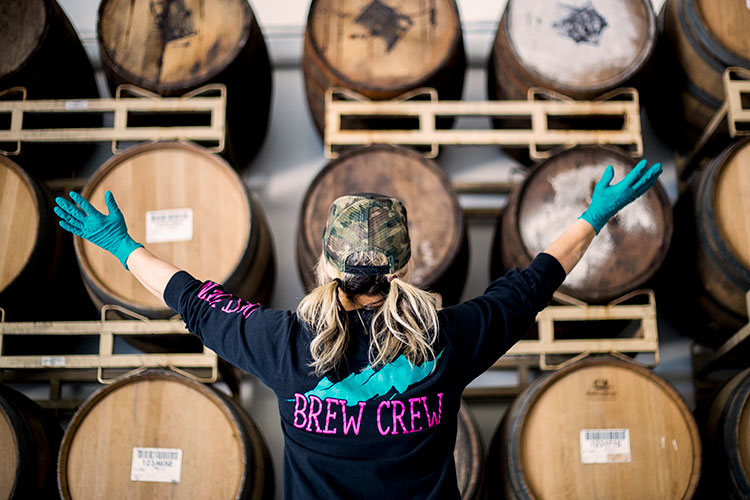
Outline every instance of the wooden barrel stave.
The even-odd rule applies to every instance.
[[[750,436],[748,432],[750,413],[748,403],[750,392],[750,370],[743,370],[721,386],[713,400],[702,426],[703,440],[705,447],[706,466],[704,468],[706,494],[710,488],[711,494],[717,497],[721,495],[737,499],[746,498],[750,493]]]
[[[272,291],[275,266],[270,230],[259,203],[250,196],[241,180],[222,159],[197,146],[183,143],[162,143],[135,147],[109,160],[92,176],[82,194],[96,206],[102,204],[104,191],[111,188],[128,220],[130,234],[159,256],[192,273],[199,279],[212,279],[225,284],[230,291],[247,300],[267,302]],[[75,246],[81,272],[92,299],[98,305],[117,304],[151,318],[165,318],[175,314],[145,291],[117,261],[90,243],[76,240]],[[162,209],[193,209],[195,231],[190,241],[171,241],[149,244],[146,237],[145,213],[155,207]],[[223,195],[222,204],[216,205],[213,198],[219,191]],[[168,190],[157,195],[152,186],[160,186]],[[160,176],[166,176],[170,181],[159,181]]]
[[[315,0],[311,4],[306,25],[302,64],[308,105],[317,131],[322,135],[325,122],[325,91],[331,87],[345,87],[373,100],[392,99],[419,87],[434,87],[438,92],[439,98],[445,100],[458,100],[462,95],[466,62],[459,12],[454,0],[439,0],[433,4],[429,23],[426,11],[420,11],[415,1],[399,0],[385,4],[378,2]],[[378,10],[383,24],[380,30],[368,24],[376,18],[374,10]],[[373,121],[354,120],[349,124],[354,128],[371,126]],[[441,119],[438,124],[441,129],[449,127],[453,119]],[[396,127],[398,122],[389,122],[390,128]],[[359,63],[364,56],[367,60]],[[414,48],[422,48],[421,53]]]
[[[659,278],[658,291],[665,314],[681,326],[682,330],[700,342],[717,346],[748,322],[745,294],[750,287],[750,235],[748,231],[747,200],[750,195],[750,172],[747,167],[750,156],[750,140],[744,139],[729,146],[703,169],[691,178],[687,189],[675,204],[675,242],[666,259],[664,269]],[[692,268],[696,272],[685,272]]]
[[[484,474],[484,451],[477,424],[468,406],[462,401],[458,416],[458,422],[456,443],[454,451],[454,458],[459,489],[462,500],[477,500],[481,498]]]
[[[496,95],[511,99],[525,99],[528,88],[539,86],[579,99],[592,99],[618,87],[629,85],[642,78],[655,44],[656,20],[649,2],[627,2],[624,7],[618,6],[619,13],[604,2],[593,3],[575,2],[556,5],[540,2],[521,3],[511,0],[506,6],[499,24],[490,58],[493,68],[488,77],[495,80],[496,85],[492,86],[490,96]],[[616,62],[610,52],[607,65],[590,64],[591,69],[574,75],[569,71],[563,70],[556,74],[553,67],[546,68],[539,59],[542,53],[532,51],[528,46],[528,37],[534,37],[540,47],[547,43],[559,60],[552,65],[560,65],[568,61],[586,62],[586,58],[595,58],[597,49],[587,50],[597,46],[607,47],[619,41],[607,39],[607,27],[611,29],[636,31],[642,35],[638,46],[628,47],[629,54],[616,54],[620,58]],[[586,34],[593,39],[578,39],[582,32],[570,31],[576,23],[590,22],[599,18],[599,27],[591,25]],[[552,23],[552,11],[561,18]],[[531,24],[518,26],[521,21]],[[570,29],[564,29],[570,23]]]
[[[17,47],[20,53],[5,49],[0,57],[0,91],[19,86],[27,88],[27,99],[83,99],[99,97],[93,70],[87,55],[75,30],[56,0],[5,0],[1,14],[0,45],[6,48],[10,46]],[[45,178],[68,177],[74,174],[94,150],[93,145],[24,143],[16,161],[36,177]],[[96,127],[101,125],[101,118],[90,113],[75,117],[66,117],[68,127]],[[59,121],[46,116],[37,116],[30,114],[24,117],[24,128],[46,128],[52,126],[60,126]],[[15,149],[16,145],[1,145],[7,149]],[[23,26],[22,30],[13,30],[14,26]]]
[[[701,0],[666,0],[662,10],[662,36],[660,42],[655,89],[652,97],[646,99],[650,118],[655,124],[655,130],[664,140],[681,149],[690,150],[724,100],[724,92],[722,76],[725,69],[730,66],[750,67],[750,38],[747,34],[750,27],[750,13],[733,2],[708,2]]]
[[[0,156],[0,306],[6,310],[6,319],[16,321],[22,320],[31,321],[90,318],[92,310],[78,304],[86,295],[75,267],[72,238],[57,225],[52,209],[52,195],[44,186],[32,178],[18,165],[7,158]]]
[[[387,146],[374,146],[350,152],[329,163],[312,182],[302,202],[297,240],[297,262],[303,284],[308,291],[317,285],[312,269],[319,259],[322,249],[321,239],[330,203],[336,198],[346,194],[373,192],[398,197],[405,203],[412,242],[412,260],[415,265],[410,281],[423,288],[441,293],[445,306],[459,301],[465,281],[468,256],[466,232],[462,213],[451,184],[445,173],[436,165],[410,149]],[[445,215],[442,224],[436,224],[434,217],[435,210],[441,210]],[[429,199],[436,206],[429,206]]]
[[[256,430],[246,426],[250,420],[237,405],[215,390],[171,372],[153,370],[139,375],[123,377],[93,394],[77,411],[66,430],[60,449],[58,465],[58,478],[60,494],[64,499],[97,498],[121,499],[170,495],[182,498],[232,498],[257,500],[270,498],[274,489],[268,474],[267,451]],[[173,483],[131,481],[131,459],[134,447],[183,449],[181,479]],[[190,417],[186,417],[179,403],[191,405]],[[207,464],[217,464],[217,471],[210,471]],[[96,475],[91,472],[88,467],[95,467]]]
[[[22,394],[4,385],[0,385],[0,441],[3,445],[3,453],[0,459],[0,498],[25,499],[29,498],[42,499],[57,499],[55,475],[56,457],[62,435],[62,430],[56,421],[37,405]]]
[[[587,208],[593,188],[608,164],[615,165],[618,180],[633,166],[633,159],[617,149],[598,146],[586,146],[564,151],[539,164],[511,194],[502,216],[497,220],[491,256],[491,278],[495,279],[516,266],[526,267],[537,253],[543,251],[565,227]],[[672,236],[672,216],[668,199],[663,188],[658,183],[652,190],[610,221],[601,232],[598,240],[562,286],[561,291],[588,302],[606,302],[644,285],[653,277],[666,256]]]
[[[254,156],[260,148],[267,132],[272,94],[272,72],[266,44],[258,22],[249,4],[240,0],[201,2],[190,0],[166,4],[166,13],[154,11],[159,2],[124,2],[120,0],[106,0],[100,3],[97,32],[103,68],[111,93],[120,84],[132,84],[164,96],[179,96],[210,83],[221,83],[227,86],[226,129],[226,141],[224,155],[236,168],[244,167]],[[122,21],[132,18],[133,12],[143,17],[143,27],[154,25],[154,30],[129,31]],[[163,61],[157,71],[153,58],[160,53]],[[144,53],[143,44],[153,49]]]
[[[541,377],[520,394],[506,414],[494,438],[488,459],[488,491],[491,498],[531,499],[558,498],[692,498],[700,474],[701,446],[696,425],[690,412],[678,393],[664,380],[636,364],[606,357],[587,359]],[[600,457],[589,463],[582,463],[580,430],[625,429],[629,431],[629,462],[622,456]]]
[[[506,5],[499,23],[489,58],[487,77],[487,95],[492,99],[526,100],[530,87],[541,87],[572,98],[590,100],[601,96],[619,87],[634,86],[642,91],[649,86],[648,76],[656,40],[656,20],[650,2],[641,0],[630,1],[615,5],[605,1],[589,2],[559,2],[510,0]],[[520,125],[528,129],[531,125],[512,118],[492,118],[493,126],[497,128],[514,128]],[[528,153],[516,148],[506,148],[507,152],[526,165],[532,165]],[[570,128],[569,123],[554,124],[563,128]]]

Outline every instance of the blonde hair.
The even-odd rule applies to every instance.
[[[297,309],[297,314],[314,335],[310,347],[313,361],[310,365],[317,376],[336,368],[344,356],[349,338],[349,332],[345,313],[338,300],[339,287],[349,296],[378,294],[383,296],[382,302],[377,308],[370,326],[369,362],[374,367],[391,363],[402,353],[411,364],[418,365],[435,358],[434,346],[437,340],[439,298],[405,281],[410,265],[391,275],[368,276],[346,273],[337,270],[321,255],[316,267],[318,286],[302,299]],[[362,266],[379,266],[388,264],[382,253],[365,251],[350,257],[350,264]]]

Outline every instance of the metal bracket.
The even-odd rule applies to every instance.
[[[635,157],[642,156],[643,152],[638,92],[632,88],[618,89],[594,101],[577,101],[545,89],[531,87],[526,101],[438,101],[436,89],[429,88],[417,89],[390,101],[372,101],[350,90],[341,88],[329,88],[326,93],[325,123],[324,140],[326,157],[335,158],[339,155],[334,148],[344,146],[382,144],[395,144],[429,147],[426,157],[436,157],[440,144],[528,146],[530,157],[535,160],[550,157],[550,148],[583,144],[612,144],[626,146]],[[436,120],[440,117],[457,117],[462,116],[509,117],[530,119],[531,127],[498,129],[436,129]],[[342,129],[342,121],[345,117],[368,118],[415,118],[419,121],[417,129],[383,130]],[[588,127],[560,129],[550,125],[550,121],[558,118],[572,118],[588,123]],[[596,121],[606,117],[616,117],[622,120],[622,127],[615,130],[602,128]]]
[[[202,353],[164,353],[114,354],[114,336],[119,335],[141,335],[148,336],[169,335],[191,335],[181,320],[151,320],[120,307],[107,305],[102,308],[102,317],[100,321],[44,322],[4,322],[4,311],[0,310],[0,369],[96,369],[98,380],[102,383],[112,382],[102,377],[103,369],[122,369],[131,368],[142,371],[148,368],[165,367],[205,383],[215,382],[218,377],[218,358],[214,352],[204,346]],[[6,355],[3,347],[7,336],[46,335],[52,336],[83,335],[99,336],[99,348],[97,354],[34,355]],[[117,310],[138,320],[106,320],[106,312],[110,310]],[[198,378],[184,371],[184,368],[199,368],[212,370],[209,378]]]
[[[72,100],[27,100],[26,88],[16,87],[0,92],[0,97],[20,93],[20,100],[0,100],[0,115],[10,114],[10,128],[0,130],[0,143],[16,143],[16,149],[11,151],[0,150],[0,154],[8,156],[21,154],[21,142],[88,142],[111,141],[113,154],[119,152],[118,142],[150,142],[172,140],[185,140],[206,142],[217,145],[207,148],[213,152],[223,152],[225,139],[226,87],[221,84],[210,84],[179,97],[165,98],[131,85],[122,85],[117,88],[115,98]],[[34,129],[24,128],[24,116],[35,113],[70,114],[93,113],[114,115],[113,125],[89,128],[64,128]],[[165,116],[176,113],[208,115],[209,125],[137,126],[128,123],[128,117],[135,113],[146,114],[150,117]]]
[[[750,135],[750,70],[739,67],[730,67],[724,72],[723,77],[727,107],[727,117],[729,130],[731,137],[745,136]],[[744,124],[745,127],[739,128],[737,124]],[[745,104],[743,106],[743,95],[746,96],[744,100]]]
[[[750,70],[739,67],[728,67],[723,74],[723,82],[725,94],[725,99],[704,130],[693,149],[687,156],[678,168],[680,180],[687,180],[692,173],[700,164],[704,148],[716,134],[720,126],[726,119],[730,137],[733,138],[750,135]]]
[[[747,347],[750,340],[750,322],[740,329],[728,339],[700,364],[695,371],[696,376],[705,376],[714,369],[721,366],[723,361],[729,358],[732,353],[743,346]],[[746,293],[746,302],[748,315],[750,318],[750,289]]]
[[[659,359],[659,351],[654,292],[650,290],[637,290],[616,299],[607,305],[589,305],[579,300],[557,292],[554,299],[568,305],[551,305],[537,315],[539,338],[535,340],[520,340],[491,367],[491,371],[507,372],[516,376],[512,384],[496,383],[490,386],[469,386],[462,395],[469,399],[515,398],[533,379],[530,370],[556,370],[594,354],[604,354],[649,367],[657,366]],[[573,321],[598,321],[603,320],[640,320],[640,327],[633,337],[562,339],[555,338],[554,323]],[[623,353],[635,353],[652,354],[653,363],[638,361]],[[646,296],[647,304],[622,304],[637,296]],[[557,364],[549,363],[548,356],[567,356],[564,362]]]
[[[641,363],[651,367],[656,366],[659,361],[659,352],[655,298],[652,290],[636,290],[605,305],[590,305],[580,302],[575,305],[552,305],[541,311],[536,318],[540,337],[536,340],[520,340],[504,356],[518,356],[539,355],[539,367],[543,370],[555,370],[583,357],[593,354],[646,353],[653,355],[653,363]],[[641,324],[635,336],[627,338],[579,339],[556,339],[554,326],[556,322],[580,321],[600,321],[603,320],[640,320]],[[571,359],[557,365],[548,363],[547,357],[551,355],[576,355]],[[649,303],[640,305],[621,304],[637,296],[646,296]]]

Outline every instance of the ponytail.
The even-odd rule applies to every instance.
[[[321,374],[336,366],[345,352],[348,342],[348,329],[345,324],[346,316],[341,313],[338,298],[338,283],[333,280],[316,288],[301,301],[297,309],[297,313],[315,334],[310,345],[313,361],[311,365],[316,374]]]
[[[387,364],[392,361],[400,354],[404,354],[410,363],[418,365],[435,358],[433,347],[437,340],[438,328],[437,301],[435,296],[395,276],[390,282],[390,289],[381,306],[373,318],[370,349],[370,360],[373,365]]]
[[[399,277],[400,272],[388,278],[384,276],[371,276],[363,283],[362,276],[343,273],[334,268],[321,256],[317,266],[318,287],[303,298],[297,309],[297,314],[313,334],[310,349],[313,361],[310,365],[317,376],[334,369],[344,357],[349,338],[346,313],[338,300],[339,289],[353,296],[361,293],[383,295],[383,300],[373,317],[370,330],[369,362],[374,368],[392,362],[402,353],[410,363],[418,365],[435,358],[434,347],[437,341],[438,327],[437,309],[439,305],[438,296],[422,290]],[[383,265],[382,254],[375,252],[362,252],[357,265]]]

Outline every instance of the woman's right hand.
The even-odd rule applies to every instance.
[[[620,210],[646,192],[657,180],[662,171],[661,164],[657,163],[647,168],[647,160],[643,159],[617,184],[609,185],[614,176],[614,170],[611,165],[607,167],[602,177],[595,187],[589,208],[579,217],[589,223],[598,234],[610,218]]]
[[[62,228],[95,244],[111,253],[120,260],[124,267],[128,269],[126,262],[130,254],[136,249],[143,246],[135,241],[129,236],[123,214],[119,209],[111,192],[107,191],[105,195],[105,200],[109,213],[106,215],[100,212],[78,193],[70,191],[69,196],[78,204],[74,204],[64,198],[57,197],[54,212],[62,219],[58,222]]]

